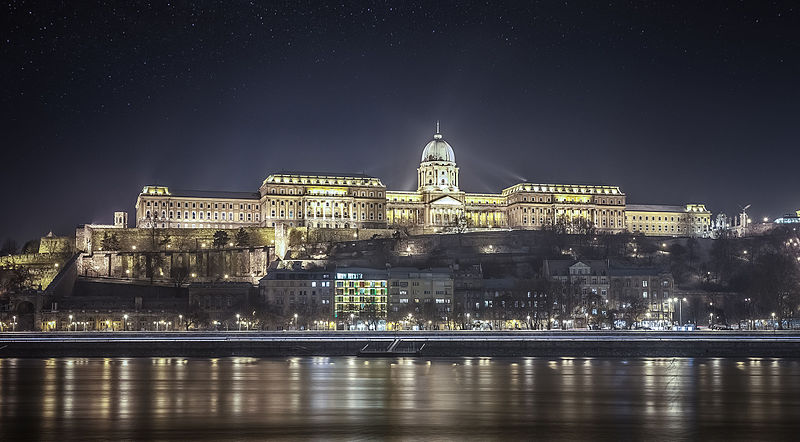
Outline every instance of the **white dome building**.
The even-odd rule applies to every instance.
[[[437,121],[437,129],[431,141],[424,148],[422,154],[420,166],[418,169],[418,191],[453,192],[459,192],[458,185],[458,167],[456,166],[454,150],[447,141],[444,140],[442,135],[439,130],[439,125]]]
[[[445,161],[455,163],[455,156],[452,147],[445,141],[440,133],[438,133],[438,126],[437,128],[437,132],[434,136],[434,139],[427,144],[423,150],[421,162],[438,161]]]

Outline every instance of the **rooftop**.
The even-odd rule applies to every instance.
[[[642,204],[626,204],[626,211],[658,212],[706,212],[708,211],[703,204],[688,204],[684,206],[674,205],[643,204]]]
[[[180,189],[171,189],[166,186],[157,186],[149,185],[144,187],[140,195],[163,196],[179,197],[202,198],[213,198],[236,199],[259,199],[260,196],[258,192],[219,191]]]
[[[197,190],[183,189],[176,189],[171,191],[169,195],[175,197],[213,198],[236,199],[252,199],[256,200],[260,199],[260,194],[256,192],[220,191]]]
[[[523,192],[558,193],[593,194],[616,195],[625,195],[618,186],[594,185],[572,184],[539,184],[523,182],[501,190],[504,196],[512,193]]]
[[[384,186],[379,178],[364,174],[358,173],[342,173],[336,174],[316,172],[288,171],[283,171],[271,174],[265,179],[264,183],[308,184],[325,185],[359,185]]]
[[[367,178],[365,179],[374,178],[378,178],[362,173],[334,173],[324,172],[302,171],[282,170],[269,175],[272,176],[279,176],[283,175],[290,176],[316,177],[335,178]]]

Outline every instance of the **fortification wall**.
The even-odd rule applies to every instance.
[[[46,289],[59,272],[63,263],[67,261],[68,255],[56,253],[34,254],[25,254],[5,256],[0,257],[0,269],[11,271],[16,268],[21,268],[25,269],[29,277],[27,286],[34,289]]]
[[[165,228],[161,229],[133,228],[123,228],[82,226],[76,233],[76,242],[79,250],[88,253],[103,250],[102,243],[104,235],[116,235],[119,242],[119,251],[148,250],[159,248],[184,251],[199,250],[212,247],[214,232],[223,231],[227,233],[230,242],[235,242],[235,234],[240,229],[193,228]],[[275,238],[274,227],[244,227],[248,235],[248,246],[258,247],[274,245]],[[157,244],[168,236],[170,242],[162,247]]]
[[[191,251],[161,251],[157,252],[137,251],[103,251],[81,254],[78,260],[78,275],[86,277],[98,277],[127,278],[133,280],[150,279],[164,281],[171,281],[180,277],[179,269],[185,269],[189,276],[187,281],[228,280],[233,281],[237,280],[253,282],[264,276],[269,263],[276,258],[272,247],[256,247],[252,248],[235,248],[213,249],[209,248]]]

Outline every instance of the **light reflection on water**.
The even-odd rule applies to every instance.
[[[732,438],[739,439],[793,438],[800,427],[800,359],[648,359],[546,358],[368,359],[337,357],[306,357],[282,359],[227,358],[213,359],[158,358],[54,359],[0,359],[0,440],[24,439],[153,438],[163,439],[372,438],[384,436],[480,439],[497,437],[579,439],[603,438],[622,439]]]

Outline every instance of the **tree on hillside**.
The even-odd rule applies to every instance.
[[[694,268],[695,264],[698,259],[699,247],[699,243],[696,238],[690,237],[686,243],[687,255],[688,263],[691,268]]]
[[[12,262],[10,269],[10,275],[2,281],[3,283],[2,292],[20,293],[26,290],[33,288],[33,276],[28,267],[20,265],[17,265]]]
[[[179,297],[182,288],[190,278],[190,272],[189,267],[183,264],[175,265],[171,270],[170,278],[173,284],[176,289],[176,293]]]
[[[15,240],[11,239],[12,238],[7,238],[0,247],[0,255],[12,255],[16,254],[18,250],[18,246]]]
[[[38,239],[33,239],[26,242],[23,246],[21,252],[31,254],[38,253],[40,246],[40,239],[36,238]]]
[[[740,251],[737,239],[726,237],[720,237],[714,241],[710,251],[711,259],[711,266],[713,270],[717,275],[718,279],[723,283],[729,280],[739,266],[737,256]]]
[[[598,237],[600,238],[600,242],[605,246],[606,250],[605,259],[614,258],[627,258],[630,253],[629,246],[632,240],[633,235],[627,231],[615,233],[602,233],[602,237],[598,231]]]
[[[762,310],[761,314],[767,317],[774,311],[778,320],[793,317],[800,295],[800,272],[795,258],[784,253],[776,252],[761,255],[754,264],[751,274],[751,283],[748,291],[755,302]]]
[[[245,247],[249,246],[250,240],[248,232],[243,228],[239,228],[235,234],[235,245],[238,247]]]
[[[213,235],[213,246],[216,248],[221,248],[226,246],[229,242],[229,238],[228,233],[222,230],[216,230]]]
[[[119,239],[116,233],[109,234],[108,232],[104,232],[101,241],[101,246],[102,250],[107,251],[117,251],[121,248]]]
[[[687,256],[688,252],[687,248],[677,242],[674,243],[669,246],[669,253],[670,269],[674,277],[676,283],[683,283],[688,279],[691,269]]]

